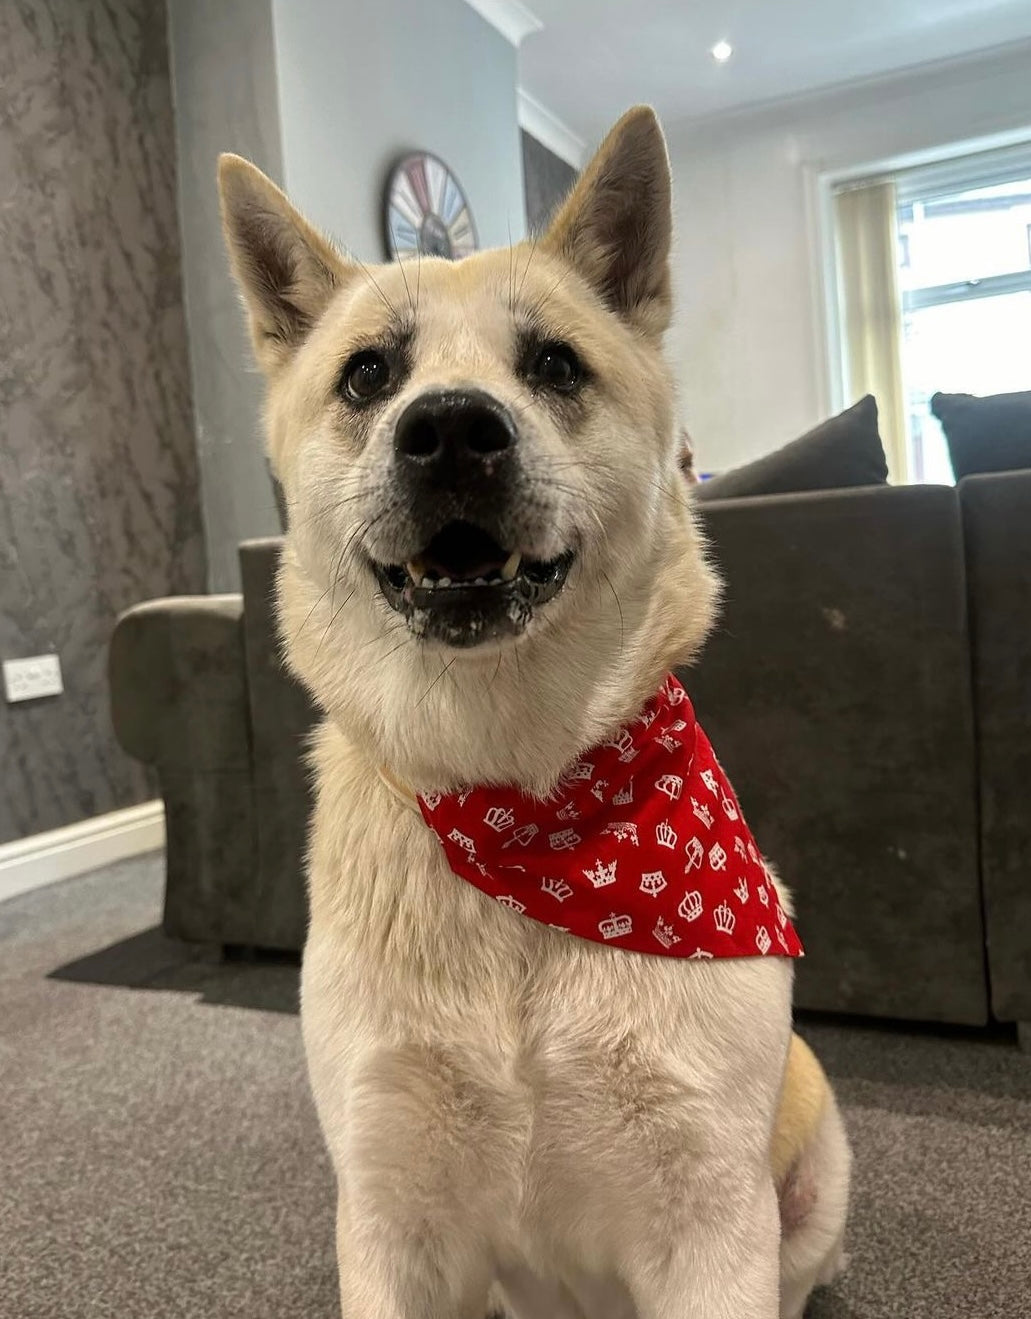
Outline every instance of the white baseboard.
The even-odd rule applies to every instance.
[[[73,877],[122,859],[161,849],[165,843],[165,824],[163,801],[153,800],[139,805],[89,819],[51,831],[0,845],[0,901],[58,881]]]

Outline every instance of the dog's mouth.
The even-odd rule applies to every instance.
[[[517,635],[524,631],[535,611],[556,596],[564,587],[575,556],[571,550],[549,560],[534,559],[499,544],[487,531],[467,521],[451,521],[438,531],[420,554],[402,565],[371,562],[386,604],[404,617],[415,634],[462,648]]]

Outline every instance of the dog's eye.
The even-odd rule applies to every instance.
[[[580,363],[573,349],[567,344],[559,342],[550,342],[543,345],[539,351],[531,369],[531,375],[534,382],[546,388],[560,392],[570,392],[577,384],[581,375]]]
[[[356,402],[367,402],[385,389],[390,380],[390,369],[388,361],[384,355],[374,350],[364,350],[351,357],[345,366],[341,379],[341,389],[347,398]]]

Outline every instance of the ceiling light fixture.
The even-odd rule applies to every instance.
[[[729,60],[733,53],[733,47],[727,40],[719,40],[711,49],[711,56],[719,63],[724,63]]]

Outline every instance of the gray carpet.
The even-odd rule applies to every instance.
[[[161,867],[156,859],[129,863],[0,904],[0,1315],[5,1319],[335,1319],[331,1178],[306,1085],[296,1011],[297,967],[279,962],[208,962],[165,940],[157,930]],[[932,1033],[806,1021],[801,1024],[838,1084],[857,1156],[849,1274],[811,1306],[810,1319],[1022,1319],[1031,1314],[1031,1063],[1006,1035]]]

